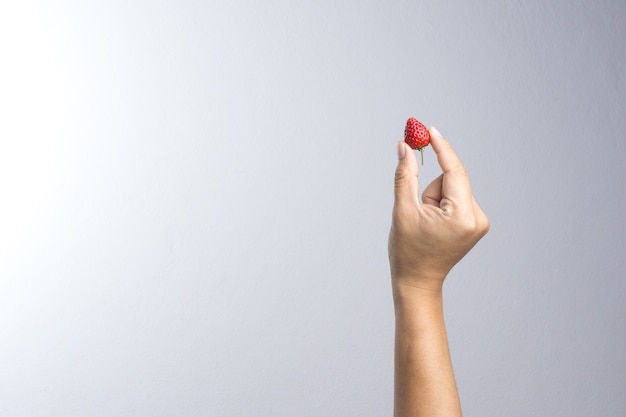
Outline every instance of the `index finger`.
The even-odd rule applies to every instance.
[[[430,127],[431,144],[437,156],[438,162],[443,171],[441,208],[457,207],[458,208],[465,208],[469,207],[472,197],[470,185],[466,169],[449,143],[436,128]]]
[[[435,127],[430,126],[430,130],[431,144],[437,156],[438,162],[444,173],[448,173],[452,171],[466,171],[462,163],[456,153],[448,142]]]

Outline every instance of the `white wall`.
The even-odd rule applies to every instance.
[[[626,261],[626,198],[624,160],[626,156],[626,5],[619,1],[359,2],[225,1],[167,1],[4,1],[0,6],[0,416],[389,416],[392,408],[393,315],[386,254],[396,142],[409,115],[438,127],[455,147],[470,171],[474,192],[493,223],[491,232],[451,274],[446,286],[446,314],[454,364],[466,416],[614,416],[626,414]],[[421,177],[424,182],[438,175],[434,155],[427,149]]]

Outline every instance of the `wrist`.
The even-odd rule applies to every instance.
[[[408,283],[402,280],[392,278],[392,290],[394,303],[394,307],[398,310],[420,308],[432,306],[440,306],[443,301],[443,279],[436,281],[428,282]]]
[[[403,271],[403,273],[398,273],[392,269],[391,280],[394,293],[399,292],[402,294],[407,293],[407,295],[414,293],[420,293],[424,292],[429,293],[433,293],[442,292],[444,281],[448,273],[442,272],[408,271]]]

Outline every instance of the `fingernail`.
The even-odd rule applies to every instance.
[[[406,152],[406,147],[404,146],[404,142],[400,141],[398,141],[397,146],[398,159],[400,160],[404,159]]]
[[[433,126],[430,127],[430,128],[432,132],[433,133],[438,136],[442,137],[442,134]]]

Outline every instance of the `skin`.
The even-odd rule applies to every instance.
[[[394,417],[442,416],[449,417],[462,415],[448,344],[443,313],[443,283],[450,270],[489,231],[489,221],[472,194],[467,171],[450,145],[436,129],[430,127],[431,144],[443,173],[428,185],[419,200],[419,167],[414,151],[403,142],[398,143],[398,164],[395,175],[395,191],[392,224],[389,239],[389,256],[396,322],[395,357]]]

